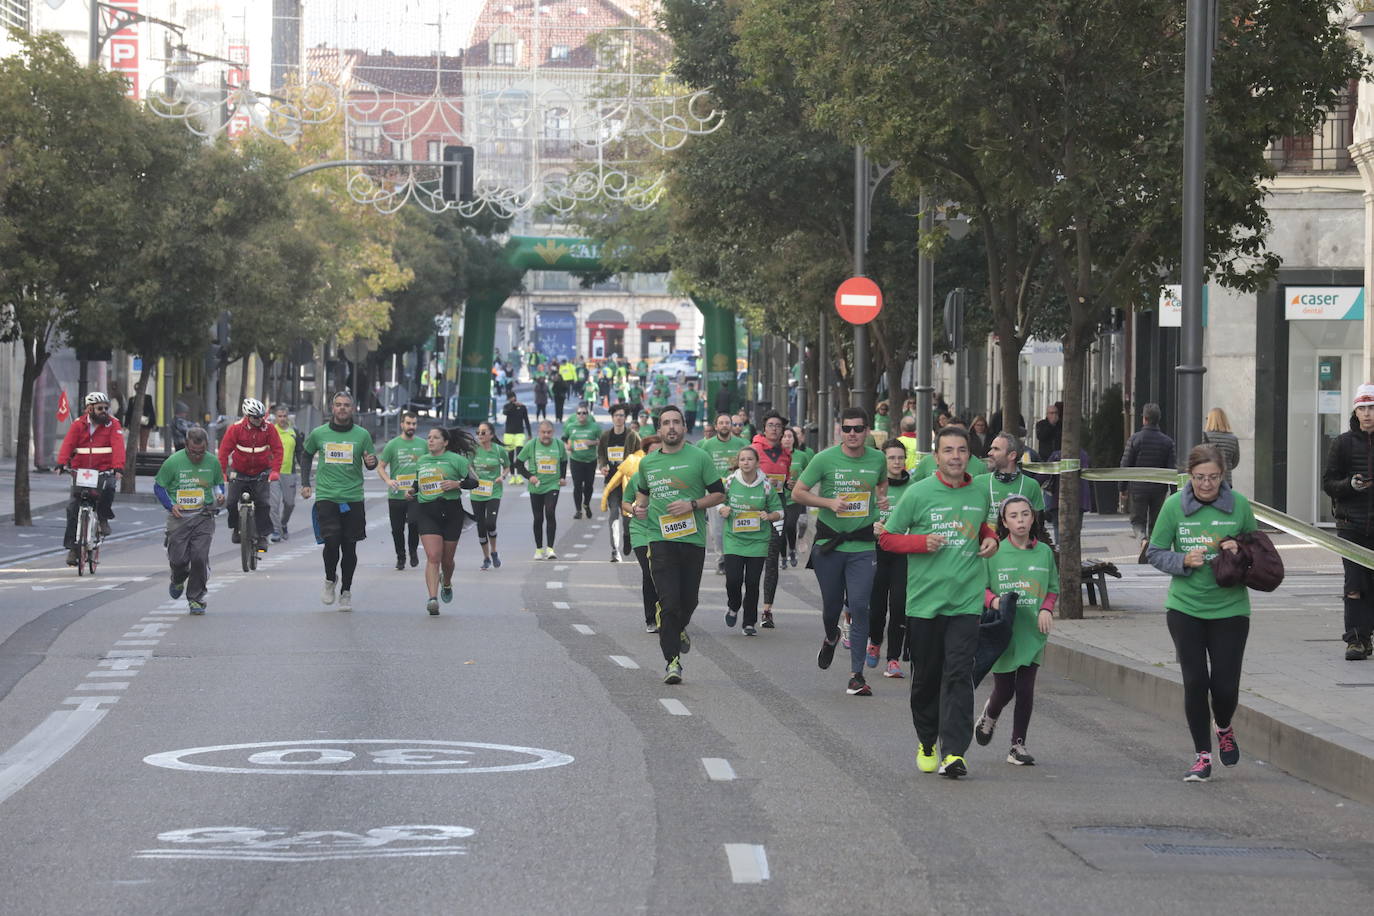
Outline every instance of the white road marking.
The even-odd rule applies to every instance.
[[[575,761],[571,755],[544,749],[475,742],[423,739],[304,739],[190,748],[148,755],[143,762],[153,766],[182,771],[237,774],[348,776],[461,774],[522,771],[564,766]],[[257,763],[251,767],[195,763],[182,758],[210,755],[230,758],[227,763]],[[487,763],[494,755],[536,758],[512,763]],[[356,754],[344,746],[363,746]],[[244,757],[235,757],[232,752],[244,753]]]
[[[555,609],[566,610],[570,609],[570,606],[567,602],[555,601],[551,603]]]
[[[595,632],[593,628],[589,626],[581,624],[574,624],[572,629],[583,635],[595,635]]]
[[[552,569],[556,572],[562,572],[566,571],[569,567],[565,565],[557,565]]]
[[[133,677],[140,673],[138,670],[129,669],[131,670],[117,670],[95,671],[88,672],[84,678],[122,678]]]
[[[78,711],[88,711],[99,710],[100,705],[106,703],[113,704],[119,701],[119,697],[109,696],[89,696],[85,697],[69,697],[61,701],[62,705],[75,705]]]
[[[671,714],[677,716],[690,716],[691,714],[687,707],[679,700],[671,698],[661,698],[658,702]]]
[[[107,714],[107,709],[80,708],[52,712],[44,721],[8,750],[0,755],[0,803],[11,796],[78,744]]]
[[[761,845],[724,843],[724,846],[733,882],[743,884],[760,884],[770,878],[765,848]]]
[[[108,681],[100,683],[84,683],[80,684],[75,688],[78,690],[124,690],[128,688],[129,684],[127,681],[117,682]]]
[[[546,589],[559,589],[563,587],[563,583],[560,581],[547,581],[546,584]]]
[[[721,758],[701,758],[709,779],[713,781],[730,781],[736,779],[736,774],[728,760]]]
[[[116,646],[156,646],[160,640],[156,639],[130,639],[128,640],[117,640],[115,643]]]
[[[639,669],[640,667],[634,660],[626,656],[616,655],[612,655],[608,657],[619,666],[626,669]]]

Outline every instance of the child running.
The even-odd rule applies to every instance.
[[[526,443],[517,455],[516,462],[517,472],[528,479],[530,501],[533,518],[533,531],[536,548],[534,556],[536,560],[557,558],[553,548],[556,532],[556,511],[560,488],[566,481],[568,465],[568,451],[563,442],[554,438],[554,427],[552,421],[544,420],[539,425],[537,438]],[[547,535],[548,547],[543,546]]]
[[[782,503],[772,481],[759,471],[759,455],[753,447],[744,447],[737,453],[737,470],[726,479],[727,502],[717,509],[724,522],[724,560],[728,609],[725,618],[726,627],[735,627],[742,603],[744,611],[743,635],[757,636],[759,585],[765,562],[770,556],[770,543],[776,539],[773,523],[782,518]]]
[[[472,438],[464,431],[433,427],[426,436],[427,454],[418,457],[415,467],[417,478],[410,495],[417,501],[416,522],[426,556],[425,579],[429,597],[426,608],[430,616],[438,616],[441,596],[444,603],[451,603],[453,595],[452,580],[455,552],[466,516],[461,500],[461,490],[475,488],[479,482],[471,473],[468,457],[475,447]]]
[[[997,534],[1000,542],[997,552],[985,561],[988,581],[985,604],[991,608],[1005,593],[1014,592],[1019,596],[1010,644],[993,665],[994,687],[975,729],[975,740],[984,747],[990,743],[1000,712],[1015,698],[1011,743],[1007,763],[1020,766],[1034,765],[1034,759],[1026,750],[1026,738],[1033,707],[1035,679],[1053,623],[1053,613],[1057,600],[1058,576],[1054,555],[1044,539],[1037,536],[1040,523],[1028,497],[1013,494],[1002,501],[997,511]]]
[[[472,469],[478,481],[477,487],[470,492],[473,513],[477,524],[479,540],[483,554],[482,571],[502,567],[497,548],[497,520],[503,493],[503,485],[509,465],[510,453],[504,448],[495,444],[495,431],[492,423],[484,421],[477,427],[477,444],[472,456]]]

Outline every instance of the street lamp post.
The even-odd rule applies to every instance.
[[[1365,317],[1363,324],[1363,346],[1360,382],[1374,380],[1374,310],[1370,305],[1374,292],[1374,82],[1367,77],[1360,84],[1353,130],[1354,143],[1348,148],[1363,180],[1364,227],[1364,253],[1363,257]],[[1357,3],[1360,11],[1347,27],[1361,37],[1366,52],[1374,54],[1374,3],[1367,0]]]
[[[871,192],[868,161],[863,145],[856,145],[855,152],[853,276],[864,276],[869,225],[868,212]],[[851,406],[869,410],[869,371],[868,329],[866,324],[855,324],[854,329],[854,362],[852,368]]]

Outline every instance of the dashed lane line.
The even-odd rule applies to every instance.
[[[736,779],[736,773],[728,760],[721,758],[702,758],[702,763],[709,779],[713,781],[731,781]]]
[[[671,714],[677,716],[688,716],[692,715],[689,709],[679,700],[672,698],[660,698],[659,703]]]
[[[582,624],[575,624],[571,626],[575,631],[582,635],[595,635],[595,631],[592,627]]]
[[[634,660],[626,656],[618,655],[612,655],[608,657],[619,666],[626,669],[638,669],[641,667]]]
[[[741,884],[758,884],[769,880],[769,871],[765,847],[761,845],[733,843],[728,843],[724,845],[733,883]]]

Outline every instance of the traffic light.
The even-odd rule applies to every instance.
[[[952,290],[947,294],[944,305],[943,315],[944,327],[951,350],[956,352],[962,350],[964,345],[963,332],[965,297],[965,290],[961,287]]]
[[[446,145],[443,150],[443,158],[441,190],[442,199],[446,202],[471,202],[474,198],[474,149],[469,146]]]

